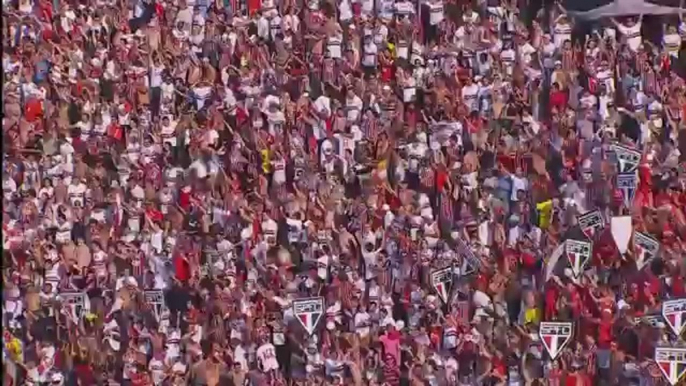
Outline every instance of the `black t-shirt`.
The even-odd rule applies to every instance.
[[[618,337],[618,345],[621,350],[627,354],[637,357],[638,355],[639,338],[634,330],[630,328],[624,328]]]
[[[638,143],[641,137],[641,131],[640,126],[636,119],[626,114],[621,114],[621,122],[618,129],[618,136],[623,134],[630,138],[635,142]]]
[[[481,167],[482,170],[490,170],[494,168],[495,164],[495,155],[492,151],[488,150],[485,150],[481,155],[479,160]]]
[[[82,113],[82,107],[74,102],[72,101],[69,105],[67,113],[69,119],[70,125],[73,125],[79,122],[80,122]]]

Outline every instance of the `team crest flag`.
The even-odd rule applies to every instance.
[[[670,327],[674,334],[679,338],[686,328],[686,298],[679,299],[669,300],[663,302],[662,307],[662,316]]]
[[[450,298],[450,293],[452,285],[452,280],[453,276],[452,267],[447,267],[442,269],[437,270],[431,273],[431,280],[432,286],[445,305]]]
[[[571,338],[573,329],[573,324],[570,322],[541,322],[539,330],[539,336],[549,356],[554,361],[569,342]]]
[[[663,322],[663,318],[661,314],[648,314],[650,315],[646,315],[639,317],[637,317],[635,321],[637,323],[645,323],[645,324],[655,328],[659,328],[661,324],[664,326]]]
[[[634,249],[636,257],[636,264],[639,271],[651,260],[656,257],[659,249],[659,242],[647,234],[639,232],[634,232],[633,239]]]
[[[578,277],[584,270],[586,264],[591,256],[591,244],[589,241],[585,241],[570,239],[565,240],[565,253],[569,261],[574,277]]]
[[[617,188],[622,192],[624,204],[626,208],[631,208],[636,191],[638,179],[634,171],[633,173],[621,174],[617,175]]]
[[[619,173],[632,173],[637,170],[639,164],[641,159],[641,153],[638,151],[622,145],[615,144],[610,147],[616,155],[619,166]]]
[[[600,211],[596,209],[592,211],[587,212],[577,217],[577,220],[580,228],[584,234],[589,240],[593,240],[593,239],[598,232],[604,228],[605,223]]]
[[[655,350],[655,361],[670,385],[675,386],[683,378],[686,373],[686,348],[664,347],[657,347]]]
[[[318,297],[314,298],[306,298],[293,301],[293,310],[295,318],[297,319],[310,336],[313,334],[319,321],[323,315],[325,302],[323,297]]]

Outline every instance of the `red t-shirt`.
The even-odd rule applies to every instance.
[[[545,292],[545,319],[548,320],[552,319],[556,313],[557,291],[554,287],[550,286]]]
[[[178,201],[179,205],[183,210],[187,212],[190,208],[191,202],[191,190],[185,191],[182,188],[179,193],[179,196]]]
[[[188,261],[178,254],[174,257],[173,262],[175,269],[175,275],[178,280],[182,282],[188,281],[190,278],[190,267]]]
[[[576,374],[568,374],[565,378],[565,385],[570,386],[591,386],[592,384],[591,380],[587,375],[578,373]]]
[[[559,111],[560,110],[565,109],[567,105],[567,93],[566,93],[562,91],[558,91],[554,92],[551,92],[550,99],[551,108],[552,107],[557,107]]]
[[[436,185],[439,192],[442,192],[445,184],[448,180],[449,178],[447,174],[443,171],[439,170],[436,174]]]
[[[25,117],[28,122],[33,122],[43,115],[43,109],[42,104],[39,100],[35,98],[30,98],[25,104]]]
[[[380,77],[383,83],[390,83],[393,77],[393,68],[391,65],[387,64],[382,64],[381,69],[381,75]]]
[[[598,347],[604,349],[609,349],[613,340],[612,327],[612,320],[601,320],[598,326]]]
[[[682,297],[680,296],[686,295],[686,289],[684,283],[684,279],[685,278],[680,275],[673,275],[672,280],[672,292],[673,296],[678,297]]]
[[[577,290],[576,288],[572,290],[570,298],[571,302],[571,308],[572,312],[575,317],[579,317],[584,306],[582,297],[578,289]]]

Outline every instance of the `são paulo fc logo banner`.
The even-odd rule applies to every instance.
[[[663,302],[662,307],[662,315],[674,334],[678,337],[680,337],[686,328],[686,298],[679,299],[669,300]]]
[[[539,336],[549,356],[554,361],[571,339],[573,330],[573,324],[570,322],[541,322],[539,330]]]
[[[313,334],[319,321],[324,313],[324,297],[318,297],[316,298],[306,298],[293,301],[293,308],[294,316],[307,332],[310,336]]]
[[[646,234],[635,231],[633,237],[634,253],[636,257],[636,264],[639,271],[648,263],[657,256],[660,244],[657,240]]]
[[[580,228],[584,234],[589,240],[593,240],[596,234],[605,227],[605,223],[600,211],[596,209],[592,211],[587,212],[577,217],[577,220]]]
[[[442,269],[437,270],[431,273],[431,283],[433,288],[441,299],[445,305],[450,298],[450,293],[452,285],[452,279],[453,275],[451,267],[447,267]]]
[[[585,241],[570,239],[565,240],[565,253],[569,261],[574,277],[577,277],[583,273],[586,265],[591,256],[592,243]]]
[[[667,380],[672,386],[676,386],[686,373],[686,348],[664,347],[657,347],[655,350],[655,354],[654,358],[656,363]]]

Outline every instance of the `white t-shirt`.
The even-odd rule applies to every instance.
[[[302,230],[303,225],[302,221],[289,218],[287,218],[288,232],[288,238],[290,243],[294,243],[301,240]]]
[[[323,255],[317,259],[317,264],[318,268],[317,269],[318,275],[322,280],[326,280],[328,275],[329,256],[327,255]]]
[[[327,51],[330,57],[336,59],[340,59],[342,56],[342,49],[341,51],[342,43],[342,36],[339,35],[329,36],[327,43]]]
[[[276,160],[271,163],[274,169],[272,179],[273,177],[273,181],[276,185],[280,185],[286,182],[286,163],[282,160]]]
[[[352,99],[346,98],[347,121],[352,122],[356,122],[360,116],[361,111],[363,107],[363,103],[361,99],[355,94]]]
[[[339,5],[339,19],[342,23],[352,19],[353,15],[352,8],[350,0],[342,0]]]
[[[525,64],[529,65],[531,62],[533,58],[532,59],[532,54],[536,52],[536,50],[532,45],[527,42],[527,43],[524,44],[518,47],[519,54]]]
[[[674,57],[678,57],[679,51],[682,42],[680,34],[675,33],[673,34],[667,34],[663,36],[663,45],[665,49],[670,55]]]
[[[374,9],[374,0],[361,0],[359,1],[362,5],[361,13],[368,16],[372,14]]]
[[[265,39],[269,36],[270,30],[269,21],[263,15],[261,18],[257,20],[257,34],[260,38]]]
[[[153,358],[149,364],[149,369],[151,373],[152,377],[153,384],[156,386],[161,385],[165,378],[163,362],[157,359]]]
[[[438,25],[444,18],[444,9],[442,1],[438,1],[436,2],[431,2],[428,4],[430,13],[429,17],[429,21],[431,25]]]
[[[376,66],[377,60],[378,49],[377,45],[370,41],[370,42],[364,45],[364,54],[362,64],[369,67]]]
[[[563,46],[564,42],[568,40],[571,41],[572,26],[567,23],[563,23],[557,22],[554,27],[554,42],[555,46],[559,49]]]
[[[363,338],[369,335],[370,331],[370,324],[371,316],[366,312],[359,312],[354,316],[354,321],[355,329],[358,335]]]
[[[470,111],[478,111],[479,109],[478,102],[479,86],[473,82],[470,86],[464,86],[461,91],[461,95],[464,102],[470,109]]]
[[[362,254],[365,264],[365,279],[369,280],[375,277],[374,268],[377,266],[378,254],[379,251],[377,250],[371,252],[367,252],[363,250]]]
[[[150,70],[150,87],[161,87],[162,83],[163,83],[162,74],[164,70],[164,66],[152,66]]]
[[[620,24],[617,27],[621,34],[625,36],[627,40],[627,44],[632,51],[638,51],[639,48],[642,42],[641,29],[642,22],[639,22],[630,27],[625,26]]]
[[[168,125],[162,124],[160,126],[160,136],[165,144],[167,143],[174,147],[177,145],[176,130],[177,121],[170,120]]]
[[[512,178],[512,189],[511,200],[516,202],[517,200],[518,202],[517,193],[519,191],[528,189],[527,188],[527,180],[514,176]]]
[[[279,365],[277,359],[276,360],[275,347],[270,343],[266,343],[261,346],[257,349],[256,356],[258,360],[258,364],[263,372],[268,372],[274,370],[279,370]]]
[[[84,202],[85,194],[87,189],[86,185],[82,183],[73,184],[68,187],[68,193],[71,204],[75,206],[79,203],[78,205],[83,206]]]
[[[265,241],[270,245],[275,245],[276,241],[276,237],[278,229],[278,225],[275,221],[271,219],[266,219],[268,220],[262,222],[261,226],[265,237]]]
[[[273,18],[272,18],[270,22],[270,26],[271,38],[275,39],[277,35],[281,32],[282,26],[282,21],[281,17],[277,16]]]

